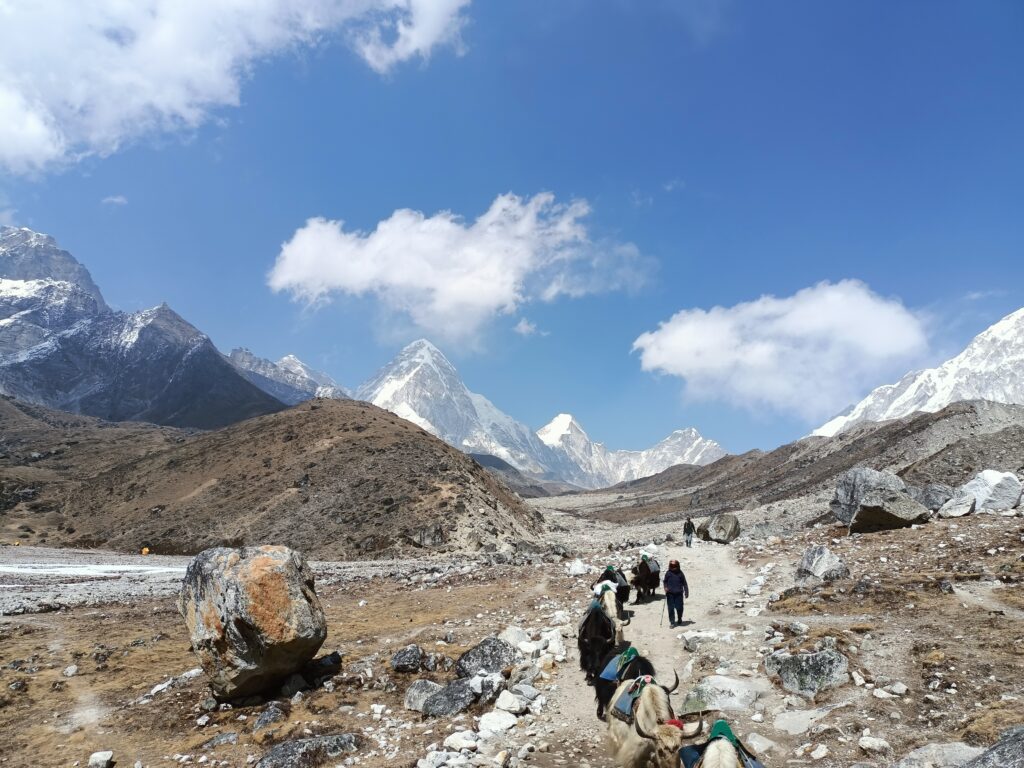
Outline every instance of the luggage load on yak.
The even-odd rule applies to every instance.
[[[679,753],[680,764],[684,768],[765,768],[754,752],[744,745],[735,735],[726,721],[719,718],[713,725],[705,743],[680,747]]]
[[[655,677],[656,673],[653,664],[628,642],[617,647],[606,656],[602,662],[603,671],[593,681],[597,703],[597,718],[604,721],[606,711],[617,687],[622,681],[647,676]]]
[[[637,591],[636,603],[652,600],[660,583],[660,564],[646,553],[642,555],[640,563],[632,568],[633,577],[632,582]]]
[[[586,613],[578,629],[578,644],[580,668],[585,673],[588,683],[601,672],[602,662],[616,644],[616,624],[606,613],[596,598]]]
[[[624,604],[629,601],[630,591],[630,585],[625,575],[622,570],[612,565],[608,565],[592,586],[595,590],[595,594],[599,595],[600,591],[596,588],[602,584],[607,583],[613,583],[616,590],[616,597],[619,602]]]

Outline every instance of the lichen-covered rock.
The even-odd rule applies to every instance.
[[[420,679],[413,682],[407,690],[404,699],[404,704],[405,708],[412,711],[423,712],[424,705],[427,699],[442,690],[443,686],[433,681],[425,679]]]
[[[406,673],[414,673],[419,671],[423,665],[425,658],[425,653],[421,647],[415,644],[410,644],[395,652],[391,660],[391,667],[395,672]]]
[[[449,717],[464,711],[470,707],[477,698],[477,694],[473,691],[469,679],[461,678],[453,681],[434,693],[424,700],[421,711],[426,717]]]
[[[900,491],[873,490],[863,495],[859,505],[849,525],[851,533],[864,533],[908,527],[914,524],[927,521],[931,513],[922,505]]]
[[[844,655],[833,649],[826,649],[819,652],[791,654],[785,651],[778,651],[765,657],[765,668],[769,677],[778,677],[784,689],[813,700],[821,691],[836,687],[849,681],[849,663]]]
[[[317,768],[331,761],[337,762],[343,755],[354,752],[358,749],[359,739],[358,735],[346,733],[334,735],[317,737],[282,743],[274,747],[256,764],[255,768]]]
[[[215,695],[222,699],[254,695],[276,687],[312,659],[326,638],[326,624],[323,610],[315,593],[313,575],[301,554],[281,545],[239,548],[213,548],[200,553],[189,564],[178,599],[178,607],[188,627],[193,649],[200,659]]]
[[[846,525],[850,524],[859,507],[864,496],[871,491],[882,491],[905,492],[906,486],[902,479],[889,472],[876,470],[865,467],[854,467],[839,477],[834,496],[830,504],[830,509],[837,520]]]
[[[463,653],[456,662],[455,669],[457,675],[462,678],[474,676],[481,670],[488,674],[499,672],[514,665],[521,660],[521,656],[517,649],[509,643],[496,637],[488,637],[472,648]]]
[[[697,534],[702,540],[728,544],[737,538],[741,531],[739,520],[736,515],[729,513],[720,513],[704,520],[697,529]]]
[[[1003,733],[999,741],[989,749],[979,756],[964,764],[961,768],[1024,768],[1024,726],[1017,726]]]
[[[964,485],[961,490],[974,496],[976,500],[976,508],[980,510],[1005,511],[1015,508],[1022,498],[1022,483],[1013,472],[1001,472],[994,470],[984,470],[973,479]]]
[[[797,578],[816,578],[828,581],[849,577],[850,570],[843,560],[824,545],[816,545],[806,548],[797,567]]]

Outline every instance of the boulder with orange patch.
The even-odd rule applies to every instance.
[[[314,577],[301,553],[282,546],[212,548],[197,554],[188,567],[178,599],[178,607],[188,626],[193,649],[199,657],[215,695],[223,700],[271,691],[312,659],[326,638],[326,623],[323,610],[314,590]]]

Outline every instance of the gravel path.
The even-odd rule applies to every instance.
[[[630,625],[625,628],[625,636],[646,656],[651,659],[659,673],[659,681],[666,685],[672,685],[674,669],[680,676],[680,686],[671,698],[677,707],[690,688],[684,671],[691,656],[685,649],[679,636],[685,630],[708,630],[729,631],[730,625],[752,621],[735,604],[736,593],[752,578],[752,574],[736,562],[733,551],[728,547],[695,541],[692,550],[670,543],[659,548],[658,560],[666,567],[669,559],[678,559],[690,585],[691,599],[686,601],[684,621],[691,622],[681,629],[669,629],[667,616],[662,620],[664,601],[660,598],[650,603],[627,607],[633,614]],[[571,751],[571,743],[601,744],[607,729],[596,717],[596,704],[593,688],[587,685],[578,667],[578,655],[572,642],[569,659],[557,676],[558,689],[549,695],[551,719],[567,740],[566,747]],[[735,654],[737,665],[756,666],[756,655],[738,646],[723,648],[723,654]],[[611,759],[602,753],[588,763],[593,766],[613,766]],[[556,749],[552,756],[556,760],[573,756]],[[585,595],[586,585],[594,576],[581,577],[581,590]],[[597,556],[585,560],[594,565],[604,564]]]

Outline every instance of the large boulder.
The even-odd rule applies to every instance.
[[[962,489],[959,489],[954,492],[953,496],[944,503],[938,510],[937,515],[941,518],[951,518],[964,516],[973,513],[976,508],[977,501],[974,495]]]
[[[686,697],[678,712],[685,715],[702,711],[730,711],[747,713],[752,710],[754,703],[762,696],[769,692],[770,687],[765,681],[757,679],[741,679],[718,675],[713,675],[704,678]]]
[[[833,649],[825,649],[817,652],[792,654],[785,651],[778,651],[765,657],[765,668],[769,677],[778,677],[784,689],[812,700],[822,691],[839,686],[849,681],[849,664],[846,656]]]
[[[488,674],[500,672],[521,660],[521,656],[518,650],[507,641],[494,637],[488,637],[472,648],[463,653],[456,662],[455,669],[457,675],[462,678],[474,676],[481,670]]]
[[[466,710],[476,701],[478,694],[473,690],[470,679],[460,678],[451,682],[425,699],[420,710],[426,717],[450,717]]]
[[[907,527],[928,520],[931,514],[925,507],[912,499],[904,493],[899,491],[874,490],[863,495],[859,505],[849,524],[851,533],[863,533]]]
[[[826,581],[849,577],[850,570],[843,560],[824,545],[815,545],[806,548],[797,567],[797,578],[816,578]]]
[[[276,687],[312,659],[326,638],[326,623],[323,610],[315,592],[313,574],[301,554],[283,546],[209,549],[196,556],[188,566],[178,599],[178,607],[188,627],[193,649],[200,659],[215,695],[222,699],[254,695]]]
[[[359,745],[360,737],[354,734],[347,733],[338,735],[322,736],[283,743],[274,747],[256,764],[255,768],[315,768],[322,765],[338,763],[343,756],[356,751]]]
[[[697,529],[698,536],[705,541],[713,541],[724,544],[728,544],[737,538],[741,531],[739,520],[736,515],[729,513],[720,513],[704,520]]]
[[[963,765],[963,768],[1024,768],[1024,726],[1018,726],[1003,733],[999,741],[987,751]]]
[[[848,526],[858,510],[865,495],[873,491],[882,491],[905,492],[906,487],[902,479],[887,471],[879,471],[865,467],[854,467],[839,477],[834,496],[830,504],[830,509],[837,520]]]
[[[1015,474],[1010,472],[1001,472],[994,470],[984,470],[973,479],[960,488],[961,490],[974,496],[976,500],[976,508],[980,510],[1005,511],[1015,508],[1022,498],[1022,484]]]
[[[894,768],[958,768],[984,752],[983,748],[970,746],[962,742],[950,742],[952,743],[930,744],[918,748],[909,753],[899,762],[895,764]]]

